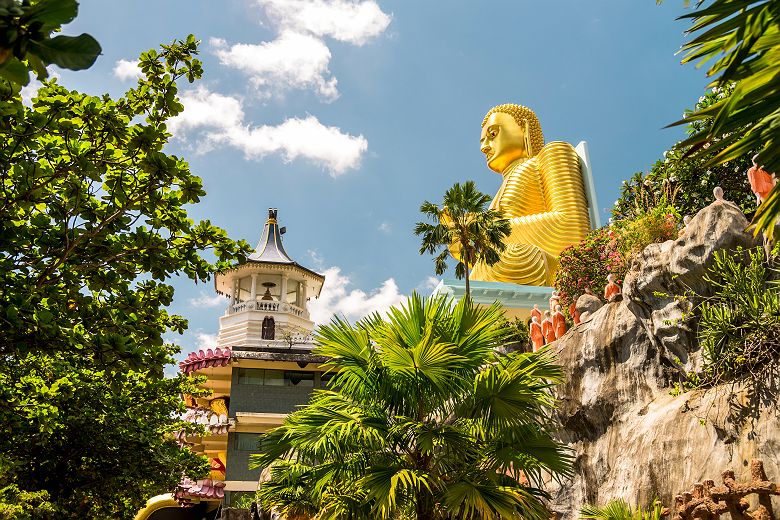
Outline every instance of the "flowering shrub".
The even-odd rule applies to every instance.
[[[649,244],[677,238],[678,232],[679,215],[673,206],[658,206],[630,221],[620,221],[616,226],[618,238],[617,247],[627,261],[630,256],[641,251]]]
[[[555,287],[559,291],[562,307],[566,308],[589,287],[596,296],[602,298],[608,274],[613,273],[619,284],[625,274],[630,257],[641,251],[650,244],[677,238],[679,215],[673,206],[656,206],[630,220],[622,220],[608,227],[604,227],[593,231],[580,243],[563,250],[559,258],[560,265],[556,276]]]
[[[610,227],[602,227],[591,232],[578,244],[568,247],[561,252],[559,259],[559,268],[556,276],[555,287],[559,292],[559,299],[563,308],[567,309],[574,299],[585,293],[585,288],[590,288],[595,295],[602,297],[607,281],[607,275],[613,273],[618,280],[622,280],[626,270],[626,264],[625,257],[618,248],[619,238],[617,230]]]

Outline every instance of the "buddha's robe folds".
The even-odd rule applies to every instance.
[[[505,175],[502,185],[491,205],[491,209],[499,209],[510,221],[512,232],[505,242],[507,246],[498,263],[490,267],[481,262],[474,266],[471,278],[475,280],[506,282],[528,285],[552,285],[558,264],[557,257],[563,249],[583,239],[590,229],[589,218],[578,154],[570,144],[563,142],[550,142],[542,148],[538,154],[520,163]]]

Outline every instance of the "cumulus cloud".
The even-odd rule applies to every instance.
[[[197,349],[202,349],[215,348],[217,341],[217,334],[206,333],[200,330],[199,330],[194,333],[196,344]]]
[[[311,318],[315,323],[320,324],[328,323],[334,315],[340,315],[351,321],[355,321],[374,312],[384,313],[391,307],[405,301],[407,297],[400,293],[398,286],[393,278],[386,279],[380,287],[368,293],[362,290],[350,287],[354,284],[349,276],[342,274],[340,267],[331,267],[324,271],[325,281],[319,299],[310,301],[308,306]]]
[[[221,306],[226,304],[226,298],[220,294],[216,294],[212,296],[208,294],[203,291],[201,291],[199,296],[196,298],[189,299],[189,306],[196,308],[211,308]]]
[[[381,232],[388,234],[392,231],[392,227],[389,221],[384,221],[382,222],[381,222],[377,229]]]
[[[184,106],[184,111],[168,122],[168,129],[175,135],[181,136],[195,130],[213,128],[224,130],[244,126],[244,113],[241,100],[235,97],[225,95],[211,91],[201,86],[195,90],[183,92],[180,97],[181,101]]]
[[[298,32],[305,32],[321,37],[329,37],[356,45],[361,45],[385,31],[392,18],[382,10],[374,0],[361,1],[339,0],[257,0],[257,4],[265,9],[269,19],[277,26]]]
[[[138,60],[129,60],[121,59],[116,62],[113,72],[114,76],[123,81],[138,79],[142,74]]]
[[[375,0],[254,0],[265,11],[270,23],[279,33],[274,40],[257,43],[240,43],[230,44],[222,38],[211,38],[210,43],[221,64],[239,70],[248,76],[260,95],[266,98],[292,90],[312,90],[328,103],[338,98],[337,80],[330,72],[331,49],[324,42],[325,37],[360,46],[384,32],[391,21],[391,16],[383,12]]]
[[[423,296],[427,296],[431,295],[434,289],[439,285],[440,281],[437,277],[429,276],[424,280],[420,283],[419,283],[415,289],[418,293]]]
[[[316,117],[309,115],[303,118],[289,118],[278,125],[252,126],[244,122],[244,114],[241,101],[236,98],[212,92],[202,87],[181,95],[185,111],[170,122],[169,129],[180,139],[197,132],[201,139],[200,151],[205,152],[219,144],[224,144],[240,149],[248,159],[260,159],[270,154],[279,154],[287,161],[305,159],[328,170],[332,177],[336,177],[359,166],[362,158],[368,147],[367,141],[362,135],[354,136],[343,132],[337,127],[323,125]]]
[[[229,46],[224,39],[212,38],[210,42],[221,64],[235,68],[246,74],[259,92],[266,96],[292,89],[312,89],[326,101],[333,101],[338,97],[337,80],[331,76],[328,68],[331,57],[330,49],[319,39],[313,36],[292,31],[283,31],[276,40],[256,44],[239,43]]]

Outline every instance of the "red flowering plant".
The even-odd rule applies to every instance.
[[[619,220],[607,227],[603,227],[589,233],[584,240],[563,250],[558,258],[560,263],[555,282],[563,308],[567,309],[576,298],[585,293],[585,288],[590,288],[593,294],[603,299],[604,290],[607,284],[607,277],[610,273],[615,275],[616,282],[621,283],[627,269],[631,256],[641,251],[650,244],[677,238],[680,216],[674,206],[663,204],[649,209],[631,219]]]
[[[624,254],[619,249],[620,237],[617,229],[610,227],[603,227],[590,232],[583,241],[567,248],[562,251],[559,258],[559,267],[554,285],[559,294],[559,300],[562,306],[566,310],[576,298],[585,293],[585,288],[590,288],[594,295],[602,297],[607,281],[607,277],[610,273],[614,274],[618,281],[622,280],[626,270],[626,262]]]

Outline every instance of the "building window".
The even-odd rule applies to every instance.
[[[273,370],[265,369],[265,386],[285,386],[285,382],[284,371],[278,370]]]
[[[303,371],[289,371],[265,369],[238,368],[238,384],[247,385],[276,386],[314,387],[315,373]]]
[[[263,320],[262,324],[262,328],[261,337],[262,339],[273,340],[275,339],[275,322],[273,317],[267,316]]]
[[[315,372],[295,371],[286,371],[285,374],[285,379],[288,380],[291,386],[306,387],[314,387]]]
[[[247,385],[264,385],[264,369],[254,369],[238,368],[238,384]]]

